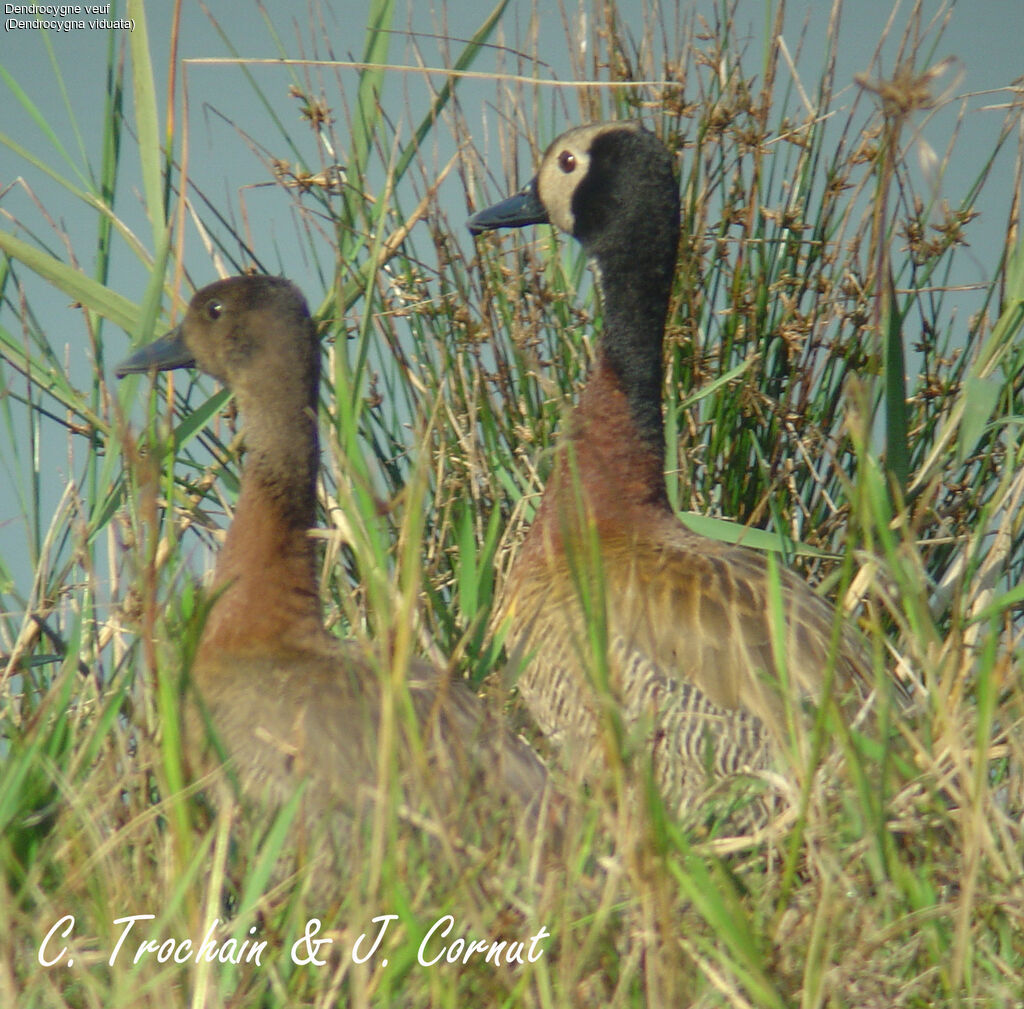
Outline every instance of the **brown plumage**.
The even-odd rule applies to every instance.
[[[573,129],[550,144],[534,180],[521,193],[471,218],[472,232],[550,222],[579,240],[595,267],[605,315],[591,376],[572,416],[539,510],[505,585],[499,608],[523,698],[544,733],[568,752],[567,761],[587,768],[598,755],[599,691],[593,680],[604,680],[625,729],[646,742],[660,788],[671,808],[683,813],[721,776],[769,768],[795,711],[798,723],[803,699],[819,702],[826,672],[833,663],[839,691],[859,700],[863,695],[863,663],[857,647],[845,632],[833,657],[833,609],[792,572],[780,569],[782,648],[773,648],[772,578],[764,555],[697,535],[681,525],[669,506],[664,477],[664,433],[661,410],[662,346],[679,235],[679,197],[670,154],[656,137],[635,123],[605,123]],[[599,563],[590,561],[596,543]]]
[[[302,810],[306,822],[328,820],[332,839],[345,836],[345,825],[373,796],[379,773],[378,739],[386,685],[393,678],[387,653],[333,637],[323,626],[311,529],[315,524],[315,488],[319,459],[317,418],[321,350],[302,294],[287,280],[268,277],[234,277],[199,290],[180,326],[121,365],[117,374],[195,366],[231,386],[244,421],[247,452],[235,515],[217,562],[209,612],[190,674],[199,703],[188,704],[184,724],[188,754],[197,771],[218,763],[222,751],[245,796],[272,809],[293,796],[300,783],[306,784]],[[400,734],[406,729],[401,691],[395,701],[399,783],[415,806],[426,781],[442,817],[451,827],[468,795],[483,789],[518,813],[535,812],[546,786],[545,769],[527,745],[507,731],[464,684],[415,659],[406,680],[416,735],[422,737],[427,766],[414,769],[412,741]]]

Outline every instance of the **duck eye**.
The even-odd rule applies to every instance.
[[[573,153],[567,150],[563,150],[558,157],[558,163],[560,168],[565,174],[569,174],[573,172],[576,166],[576,159]]]
[[[218,300],[210,300],[206,306],[206,316],[212,321],[216,321],[221,315],[223,310],[221,302]]]

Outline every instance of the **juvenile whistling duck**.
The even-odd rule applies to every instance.
[[[776,742],[786,734],[786,698],[819,700],[828,663],[834,660],[837,684],[858,694],[863,673],[857,648],[845,641],[830,661],[833,609],[789,570],[778,571],[784,619],[783,671],[772,646],[772,579],[762,554],[697,535],[682,525],[670,509],[664,476],[665,452],[661,402],[663,377],[662,347],[680,228],[679,192],[669,151],[656,136],[635,122],[588,125],[564,133],[548,147],[535,178],[518,194],[473,216],[467,225],[473,233],[549,222],[577,239],[594,266],[605,317],[589,380],[572,415],[539,509],[511,571],[497,610],[509,633],[510,654],[520,665],[518,686],[540,729],[584,768],[597,756],[598,704],[582,611],[580,579],[589,536],[598,543],[604,596],[608,687],[627,728],[645,733],[656,780],[670,808],[682,814],[719,778],[772,766]]]
[[[271,808],[290,798],[305,779],[303,814],[309,822],[331,817],[332,833],[337,834],[337,813],[353,814],[376,785],[384,655],[373,655],[355,641],[340,641],[324,628],[317,584],[315,546],[309,532],[315,524],[315,489],[319,460],[317,413],[321,355],[315,329],[301,292],[282,278],[242,276],[213,283],[196,293],[180,326],[119,365],[117,375],[195,366],[231,387],[244,420],[247,452],[234,518],[217,561],[209,611],[190,674],[200,703],[188,706],[184,723],[187,753],[225,754],[246,797]],[[446,816],[474,790],[486,789],[516,811],[532,809],[545,789],[546,771],[527,745],[497,724],[473,692],[427,664],[414,660],[408,671],[408,691],[430,769],[425,776],[449,794],[439,807]]]

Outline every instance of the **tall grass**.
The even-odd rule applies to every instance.
[[[241,213],[190,183],[185,129],[157,99],[154,39],[133,33],[127,62],[112,42],[101,161],[53,140],[46,155],[0,140],[64,189],[46,213],[57,223],[64,198],[94,214],[95,247],[71,250],[60,232],[9,218],[0,239],[3,462],[22,501],[32,581],[1,555],[3,685],[0,796],[0,1001],[20,1006],[256,1005],[849,1006],[1012,1004],[1024,973],[1021,602],[1024,574],[1021,320],[1024,290],[1016,201],[1008,200],[1005,252],[972,317],[963,318],[954,286],[979,192],[1006,181],[990,177],[996,148],[977,157],[977,180],[959,207],[940,204],[914,167],[923,119],[954,99],[918,7],[888,29],[899,63],[869,62],[853,98],[837,96],[835,33],[814,82],[795,76],[773,7],[760,51],[742,49],[727,7],[709,24],[670,8],[655,8],[639,33],[607,5],[583,49],[571,44],[579,90],[536,87],[528,41],[508,51],[490,115],[508,157],[499,172],[480,150],[480,124],[459,102],[459,79],[420,75],[403,97],[384,63],[417,57],[397,50],[394,3],[378,0],[368,12],[362,71],[312,64],[290,67],[290,106],[247,67],[247,82],[276,125],[251,146],[289,202],[325,344],[322,591],[331,628],[452,663],[500,705],[500,646],[487,632],[496,588],[537,505],[564,405],[582,385],[599,316],[577,248],[542,229],[471,245],[440,193],[463,188],[466,209],[509,192],[524,164],[564,127],[589,118],[641,115],[679,155],[685,230],[670,321],[665,392],[671,501],[698,529],[778,551],[853,611],[874,655],[884,715],[873,730],[821,723],[843,740],[844,762],[808,774],[776,831],[739,842],[719,838],[713,817],[678,825],[651,799],[622,806],[614,782],[571,805],[563,858],[538,879],[524,854],[482,853],[451,837],[441,846],[389,819],[384,846],[367,844],[321,915],[335,945],[322,968],[294,964],[287,954],[315,908],[301,864],[295,887],[280,882],[279,855],[291,849],[288,809],[255,834],[206,809],[183,774],[172,714],[206,601],[197,580],[230,516],[242,457],[228,398],[201,378],[108,386],[109,363],[124,349],[119,327],[141,341],[160,329],[183,274],[205,283],[218,269],[277,268]],[[538,962],[513,970],[486,964],[420,966],[416,950],[432,922],[451,911],[459,934],[530,939],[543,925],[551,935]],[[130,962],[138,938],[202,938],[215,918],[222,937],[266,939],[262,966]],[[36,314],[54,296],[79,304],[93,364],[83,385]],[[450,68],[473,69],[510,17],[499,4],[468,43],[446,40]],[[383,913],[399,914],[378,957],[356,964],[351,946]],[[129,226],[120,208],[137,158],[149,234]],[[111,279],[112,259],[133,257],[149,284],[128,292]],[[70,913],[76,927],[46,946],[61,962],[44,968],[36,956],[51,926]],[[122,915],[152,913],[111,966]],[[5,77],[9,97],[49,126],[24,84]],[[884,707],[893,676],[910,692],[910,709]],[[56,452],[66,461],[67,492],[47,489]],[[333,59],[317,29],[313,10],[310,56]],[[1000,145],[1013,143],[1020,108],[1011,110]],[[204,253],[182,243],[199,227]]]

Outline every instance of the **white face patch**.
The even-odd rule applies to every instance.
[[[574,233],[575,220],[572,210],[572,198],[580,182],[586,175],[589,168],[589,145],[584,147],[576,143],[567,142],[568,137],[562,137],[546,154],[538,175],[538,193],[552,223],[568,234]]]
[[[551,223],[569,234],[575,234],[575,220],[572,210],[572,202],[575,192],[589,171],[591,146],[595,137],[609,130],[638,129],[637,124],[626,121],[594,124],[573,129],[560,136],[546,151],[537,174],[538,196],[548,213]]]

